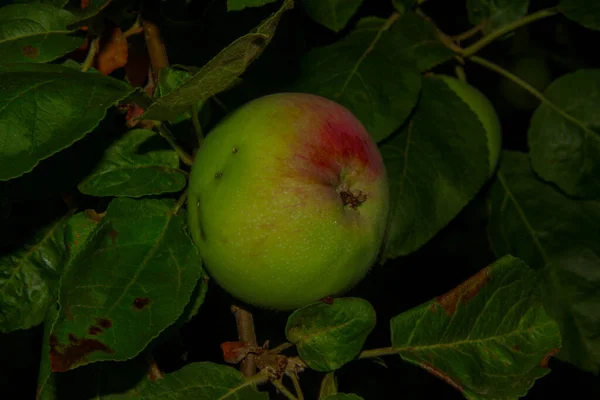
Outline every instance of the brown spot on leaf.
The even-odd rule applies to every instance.
[[[151,301],[149,298],[145,297],[138,297],[134,300],[133,305],[133,307],[136,309],[141,310],[147,306]]]
[[[50,354],[51,368],[53,372],[67,372],[72,366],[80,364],[86,361],[88,356],[94,352],[101,351],[107,353],[113,353],[115,352],[103,343],[95,339],[81,339],[66,345],[59,344],[57,340],[51,342]]]
[[[515,345],[511,348],[515,351],[518,352],[520,351],[520,347],[517,345]]]
[[[114,246],[116,243],[116,241],[118,236],[118,232],[116,230],[112,229],[108,232],[108,236],[110,237],[113,244]]]
[[[541,361],[540,360],[539,366],[543,368],[548,368],[548,364],[551,358],[555,355],[560,351],[560,348],[556,348],[547,353]]]
[[[49,339],[49,343],[50,347],[53,347],[57,345],[58,343],[58,338],[54,335],[50,335]]]
[[[97,318],[97,325],[98,325],[102,328],[107,329],[112,327],[112,321],[108,320],[110,319],[102,318]]]
[[[459,303],[466,303],[475,297],[481,289],[489,280],[489,268],[486,267],[473,276],[450,291],[440,296],[436,297],[436,301],[451,317],[455,313]]]
[[[334,297],[332,296],[327,296],[323,298],[322,297],[321,302],[322,302],[329,305],[332,305],[334,301]]]
[[[86,217],[92,221],[97,223],[101,221],[104,216],[105,216],[106,212],[102,213],[97,213],[95,210],[91,209],[86,209],[85,212]]]
[[[71,343],[79,342],[78,341],[78,339],[76,335],[72,333],[69,333],[68,338]]]
[[[74,319],[74,318],[71,312],[69,307],[65,307],[64,310],[64,314],[66,318],[70,321],[73,321]]]
[[[103,332],[103,331],[100,327],[93,325],[88,328],[88,332],[90,335],[94,335],[94,336],[99,334]]]
[[[433,375],[437,377],[453,387],[461,392],[465,391],[464,390],[463,386],[457,382],[454,378],[442,371],[436,367],[429,363],[421,363],[420,366]]]
[[[39,55],[39,50],[35,47],[31,45],[27,45],[23,47],[22,52],[24,56],[28,58],[33,59],[37,58]]]

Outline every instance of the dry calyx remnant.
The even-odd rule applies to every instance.
[[[360,190],[351,191],[348,189],[341,189],[338,194],[344,205],[356,210],[358,206],[359,206],[367,200],[367,194]]]

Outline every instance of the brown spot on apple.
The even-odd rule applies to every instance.
[[[455,313],[459,303],[466,303],[477,296],[482,287],[489,281],[489,268],[486,267],[473,276],[450,291],[440,296],[436,297],[435,301],[445,310],[447,314],[451,316]]]

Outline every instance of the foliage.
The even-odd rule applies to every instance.
[[[8,398],[69,399],[234,399],[299,398],[342,399],[379,398],[370,390],[352,390],[343,374],[363,362],[406,361],[386,367],[428,372],[439,386],[467,399],[517,399],[567,365],[598,376],[600,366],[600,66],[577,47],[575,36],[599,40],[600,6],[596,0],[464,0],[458,8],[437,0],[344,1],[340,0],[115,1],[17,0],[2,2],[0,16],[0,352],[16,361],[15,373],[29,374],[30,388],[10,381],[15,372],[0,373],[0,393]],[[264,344],[218,337],[216,345],[204,337],[212,331],[235,338],[236,333],[216,329],[223,304],[236,303],[211,282],[188,232],[185,205],[190,165],[207,132],[231,110],[260,95],[285,91],[311,92],[334,100],[354,112],[377,142],[387,169],[392,200],[389,225],[379,262],[364,282],[343,297],[327,299],[286,314],[253,309]],[[490,178],[486,130],[472,106],[435,75],[456,75],[488,95],[502,119],[504,148],[496,171]],[[529,52],[550,65],[552,83],[540,90],[506,67]],[[506,93],[536,99],[534,111],[515,110]],[[412,381],[399,373],[389,385],[409,399]],[[320,387],[307,387],[302,377],[308,368],[319,374]],[[173,345],[190,340],[196,350],[173,355]],[[384,382],[370,371],[353,380]],[[500,82],[507,82],[520,90],[493,92]],[[249,359],[259,367],[255,374],[243,369]],[[413,271],[422,269],[422,280],[410,281]],[[23,348],[41,348],[41,353],[25,354]],[[223,354],[210,353],[220,341]],[[485,227],[479,231],[464,226],[471,224]],[[545,23],[542,38],[534,32]],[[242,363],[242,373],[229,364]],[[101,58],[111,65],[99,68]]]

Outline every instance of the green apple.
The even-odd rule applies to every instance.
[[[512,65],[510,66],[509,71],[526,82],[542,93],[550,83],[552,79],[551,73],[543,55],[533,55],[520,58]],[[513,81],[506,78],[503,78],[499,86],[499,90],[503,97],[514,107],[519,110],[528,111],[535,109],[540,104],[540,100],[531,94]]]
[[[435,77],[442,80],[467,104],[480,120],[487,134],[488,149],[489,157],[489,176],[493,175],[498,163],[502,146],[502,133],[501,124],[497,113],[494,107],[487,97],[479,90],[473,86],[456,78],[444,75],[436,75]]]
[[[280,93],[253,100],[230,114],[208,135],[193,164],[188,191],[188,211],[190,231],[210,276],[223,288],[237,298],[259,307],[281,310],[291,310],[330,296],[341,294],[359,282],[377,259],[387,224],[389,208],[389,191],[386,171],[378,148],[362,124],[345,107],[319,96],[297,93]]]

